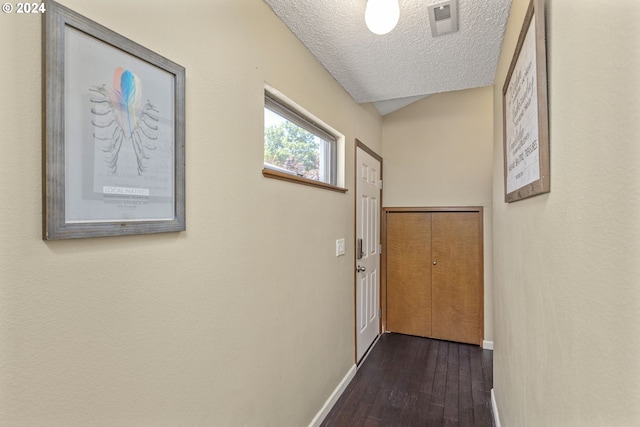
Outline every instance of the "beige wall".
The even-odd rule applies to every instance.
[[[598,0],[547,0],[548,59],[551,161],[551,193],[510,204],[504,204],[502,144],[502,100],[501,91],[529,0],[514,0],[495,82],[494,95],[494,295],[495,322],[494,389],[503,426],[640,426],[640,221],[640,96],[640,3],[635,0],[605,2]]]
[[[384,165],[384,206],[412,206],[484,206],[485,298],[485,314],[484,318],[485,340],[493,341],[492,283],[492,136],[493,95],[491,87],[481,88],[433,95],[388,115],[384,116],[382,133]]]
[[[306,426],[350,368],[354,359],[353,206],[354,138],[380,151],[381,118],[371,106],[359,107],[261,0],[131,2],[127,0],[98,1],[66,0],[62,3],[186,67],[187,232],[181,233],[51,242],[41,241],[41,124],[40,20],[38,16],[0,15],[2,155],[0,208],[0,424],[6,426],[63,426],[107,425]],[[263,88],[266,81],[346,135],[347,195],[266,179],[261,175],[263,148]],[[347,238],[347,255],[335,258],[335,239]]]

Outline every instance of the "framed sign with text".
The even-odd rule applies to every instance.
[[[185,227],[185,68],[53,1],[47,0],[43,19],[44,53],[43,228],[43,239],[50,240],[182,231]]]
[[[513,202],[550,191],[550,171],[547,86],[546,45],[544,7],[544,0],[531,0],[505,82],[503,89],[503,140],[504,164],[505,202]]]

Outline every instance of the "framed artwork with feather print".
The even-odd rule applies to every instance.
[[[186,229],[185,218],[185,68],[87,18],[53,1],[48,0],[43,18],[44,113],[43,120],[43,239],[50,240],[182,231]]]

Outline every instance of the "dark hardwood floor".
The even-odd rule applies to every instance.
[[[359,369],[354,378],[324,421],[321,427],[390,426],[457,426],[492,427],[490,395],[493,381],[492,374],[492,351],[476,346],[396,334],[383,334]]]

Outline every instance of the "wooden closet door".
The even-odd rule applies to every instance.
[[[481,345],[483,337],[482,323],[483,309],[483,288],[482,218],[479,212],[432,213],[432,296],[433,300],[432,315],[432,337],[447,340]]]
[[[431,213],[417,212],[415,213],[388,213],[386,226],[387,246],[387,330],[411,335],[424,336],[431,336],[432,331],[431,268]]]

